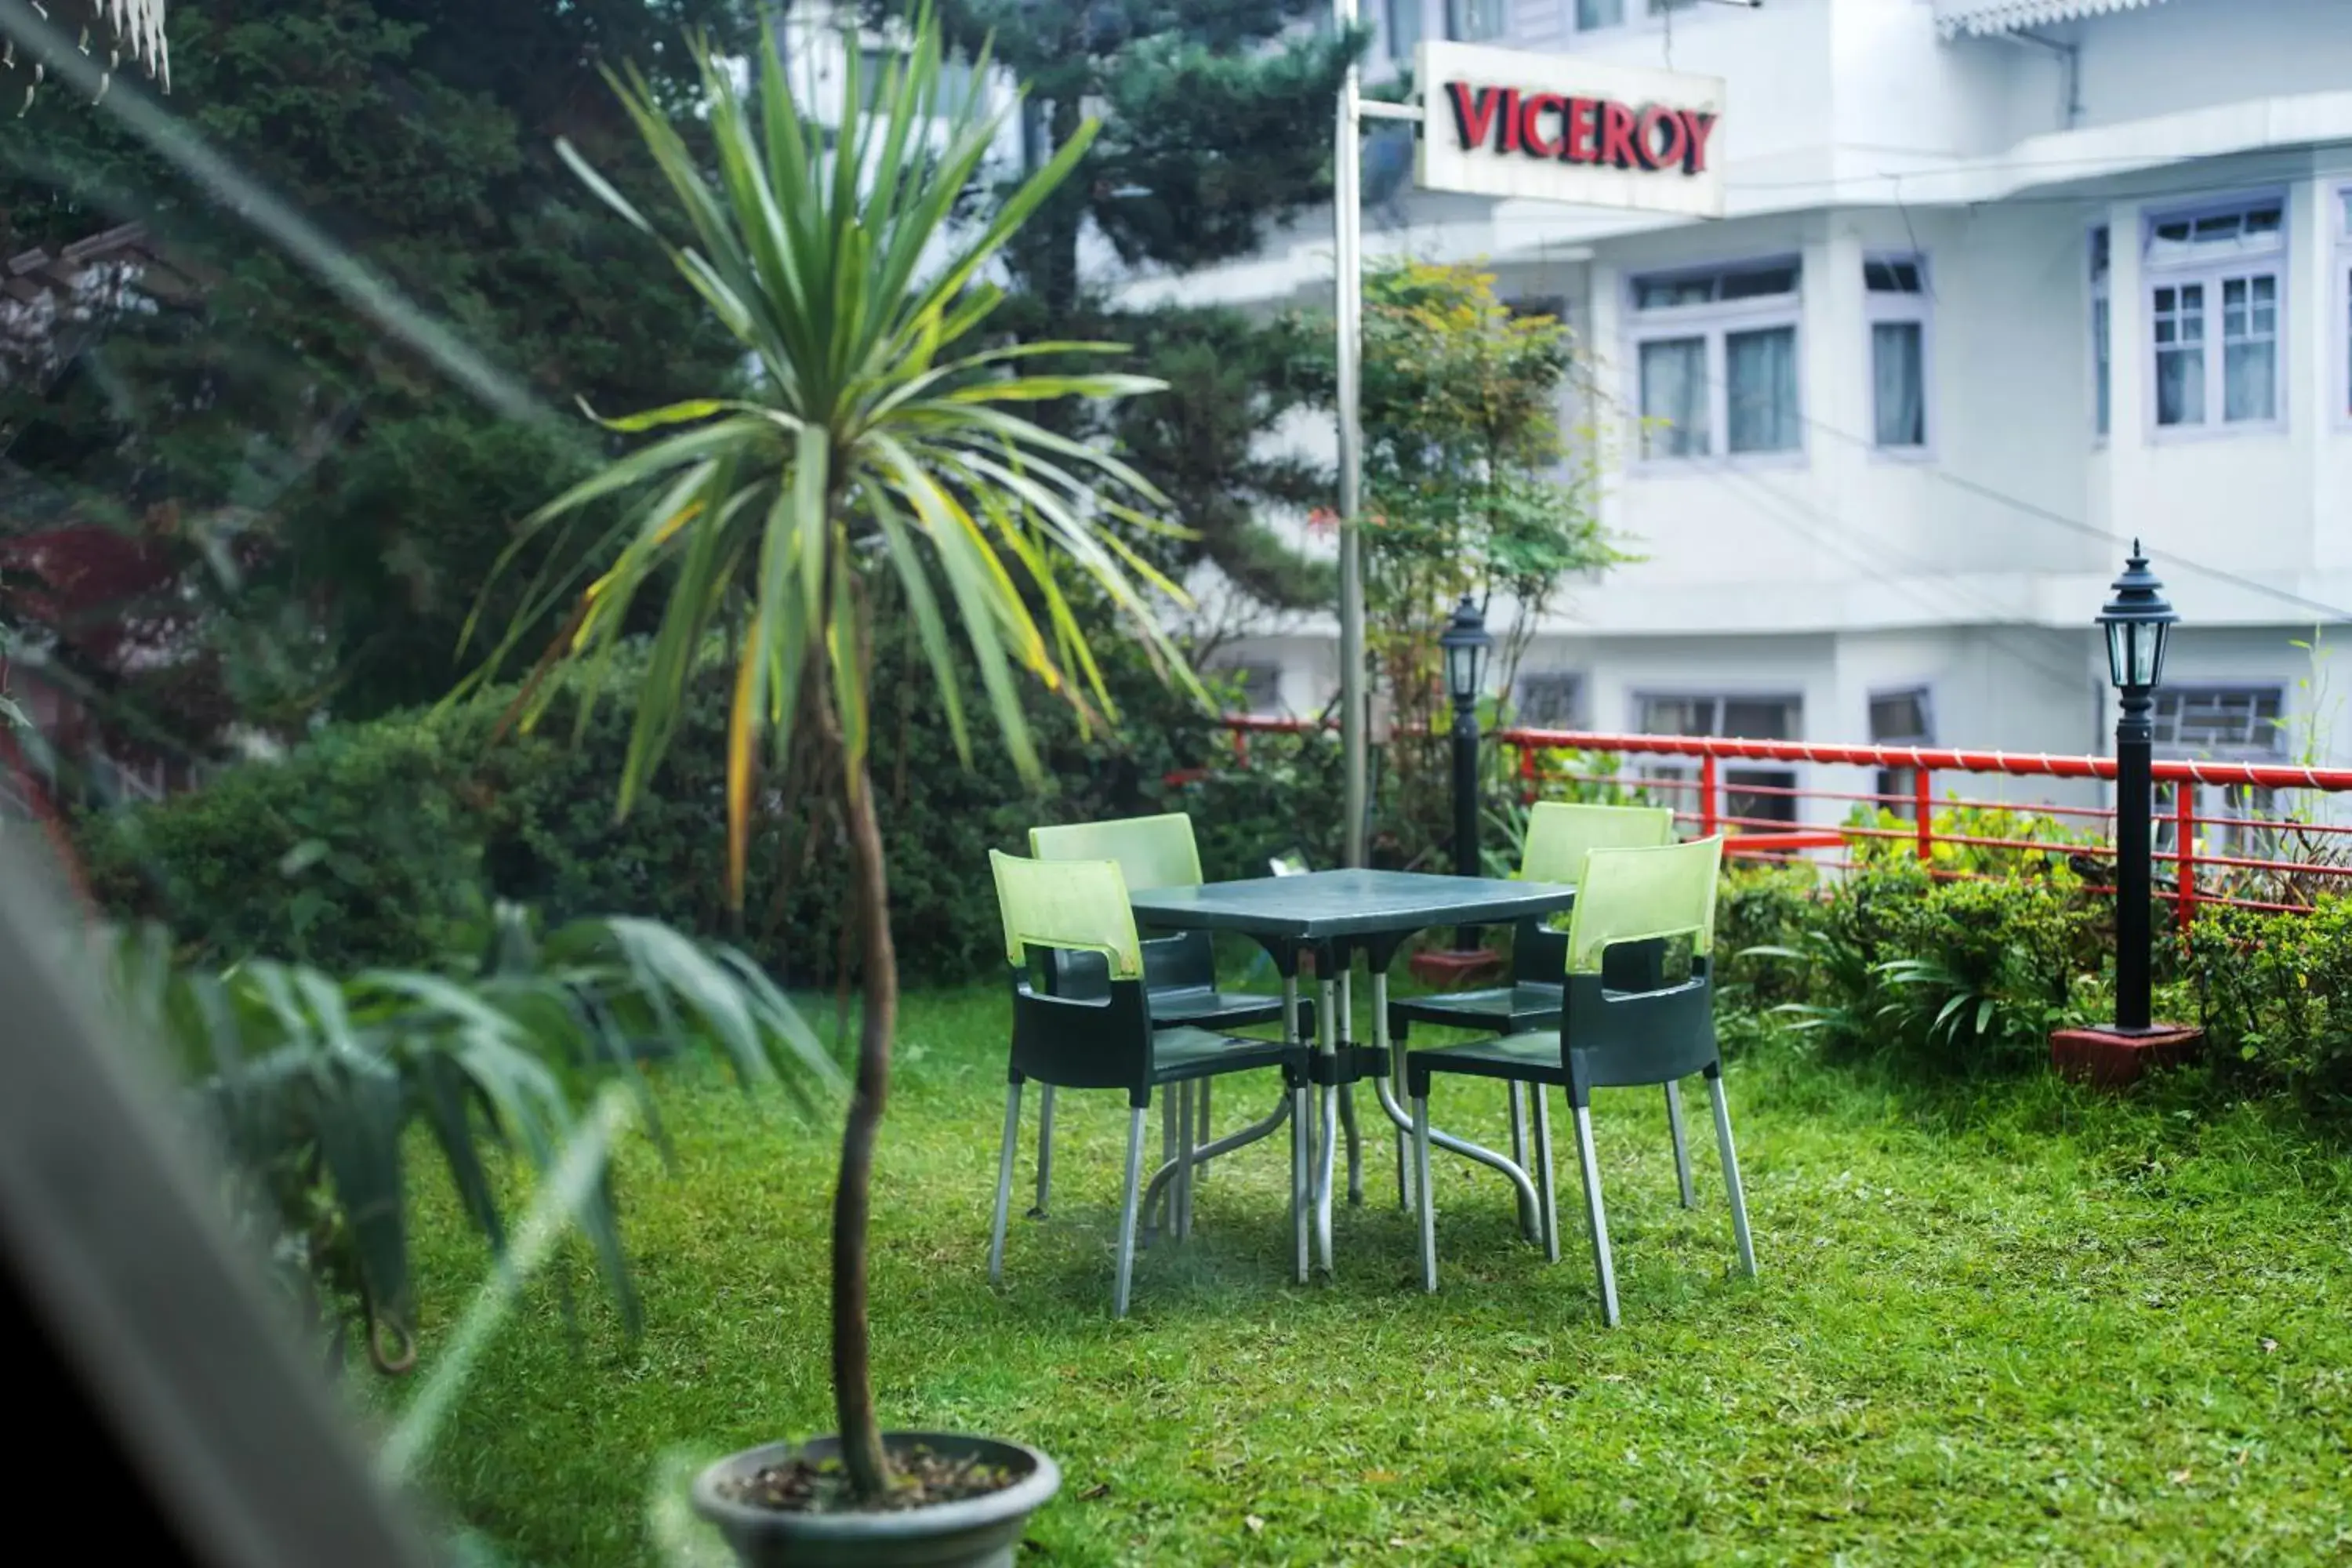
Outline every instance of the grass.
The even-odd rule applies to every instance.
[[[1140,1258],[1133,1319],[1109,1319],[1110,1247],[1124,1101],[1114,1093],[1062,1097],[1053,1217],[1014,1224],[1002,1291],[985,1281],[986,1231],[1003,1096],[1003,1001],[996,990],[908,997],[894,1099],[880,1152],[874,1289],[877,1386],[887,1423],[1013,1435],[1057,1457],[1065,1490],[1031,1527],[1030,1563],[2309,1563],[2352,1560],[2352,1341],[2340,1282],[2352,1258],[2352,1180],[2342,1159],[2264,1111],[2180,1088],[2110,1102],[2038,1079],[1960,1095],[1899,1090],[1766,1041],[1728,1071],[1762,1277],[1738,1278],[1701,1095],[1691,1098],[1701,1207],[1680,1210],[1655,1093],[1604,1094],[1597,1118],[1625,1322],[1600,1326],[1570,1142],[1561,1138],[1564,1259],[1553,1268],[1520,1241],[1505,1184],[1439,1155],[1441,1291],[1420,1293],[1384,1133],[1368,1139],[1367,1206],[1339,1215],[1337,1282],[1289,1284],[1283,1137],[1218,1164],[1200,1187],[1194,1242]],[[486,1357],[432,1451],[429,1477],[444,1504],[520,1560],[586,1568],[708,1553],[706,1537],[675,1537],[682,1467],[740,1445],[829,1429],[824,1277],[833,1132],[690,1077],[665,1087],[676,1169],[637,1142],[623,1160],[624,1225],[646,1300],[646,1336],[627,1345],[599,1306],[567,1337],[550,1281],[539,1281]],[[485,1261],[437,1191],[422,1220],[428,1363]],[[1440,1085],[1438,1121],[1491,1142],[1503,1137],[1498,1087]],[[1245,1091],[1225,1089],[1218,1123],[1232,1126]]]

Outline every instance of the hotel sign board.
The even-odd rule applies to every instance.
[[[1587,58],[1444,42],[1423,42],[1415,68],[1423,97],[1416,183],[1431,190],[1706,217],[1724,216],[1720,133],[1725,100],[1723,79],[1614,65]]]

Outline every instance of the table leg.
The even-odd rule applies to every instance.
[[[1534,1184],[1527,1170],[1504,1155],[1453,1135],[1433,1130],[1429,1134],[1431,1144],[1492,1167],[1512,1182],[1520,1199],[1531,1206],[1538,1203]],[[1414,1124],[1387,1079],[1375,1079],[1381,1107],[1392,1122],[1410,1131]]]
[[[1315,1237],[1318,1267],[1328,1276],[1333,1272],[1332,1214],[1339,1094],[1337,1085],[1325,1085],[1317,1098],[1319,1101],[1314,1158]],[[1318,963],[1318,1053],[1327,1058],[1337,1058],[1337,988],[1329,963]]]
[[[1350,1206],[1361,1206],[1363,1200],[1362,1172],[1362,1144],[1358,1120],[1353,1082],[1339,1087],[1339,1121],[1346,1142],[1348,1178],[1348,1201]],[[1339,996],[1338,1038],[1342,1046],[1352,1043],[1352,986],[1353,959],[1351,953],[1338,976]]]

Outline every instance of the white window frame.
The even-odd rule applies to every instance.
[[[1871,387],[1871,453],[1875,459],[1908,463],[1933,460],[1937,426],[1937,408],[1934,340],[1931,308],[1933,287],[1926,254],[1913,251],[1872,251],[1864,253],[1864,361],[1866,384]],[[1919,328],[1922,415],[1920,441],[1916,445],[1889,446],[1879,443],[1875,363],[1875,327],[1884,323],[1914,323]],[[1916,292],[1872,291],[1868,287],[1867,269],[1874,265],[1907,264],[1916,268],[1920,287]]]
[[[1590,697],[1590,684],[1584,671],[1577,669],[1520,670],[1516,677],[1511,698],[1514,710],[1514,722],[1524,727],[1577,729],[1582,725]],[[1568,714],[1564,720],[1553,724],[1539,725],[1532,722],[1527,712],[1526,692],[1529,682],[1559,683],[1566,688]]]
[[[2114,346],[2112,228],[2106,220],[2102,219],[2090,225],[2085,233],[2085,268],[2089,281],[2085,321],[2089,330],[2085,342],[2090,392],[2088,415],[2093,447],[2104,447],[2111,438],[2113,421]],[[2106,403],[2106,419],[2101,420],[2101,401]],[[2104,247],[2105,257],[2102,266],[2100,252]]]
[[[1870,689],[1865,695],[1864,731],[1871,745],[1908,745],[1923,749],[1936,744],[1935,690],[1931,682],[1920,681]],[[1916,770],[1905,767],[1880,767],[1874,772],[1873,793],[1883,797],[1880,805],[1904,821],[1916,821],[1916,803],[1915,794]],[[1882,737],[1871,721],[1871,710],[1882,699],[1912,698],[1917,704],[1923,732],[1915,736]]]
[[[2334,313],[2327,337],[2331,342],[2335,369],[2333,423],[2339,428],[2352,428],[2352,182],[2330,187],[2328,212],[2336,240],[2333,249]]]
[[[1791,710],[1791,741],[1804,738],[1806,699],[1801,689],[1762,685],[1701,688],[1666,686],[1636,688],[1628,693],[1628,731],[1645,733],[1644,709],[1652,702],[1706,702],[1713,704],[1712,738],[1722,738],[1724,707],[1734,702],[1780,703]],[[1643,763],[1639,770],[1640,780],[1665,784],[1680,781],[1684,786],[1657,790],[1654,798],[1696,823],[1706,805],[1698,784],[1702,773],[1696,758]],[[1757,787],[1754,779],[1737,784],[1730,776],[1733,772],[1785,774],[1790,782],[1785,786],[1775,784],[1767,787],[1803,791],[1809,771],[1801,763],[1726,758],[1718,763],[1715,813],[1720,822],[1730,816],[1730,798],[1736,789]],[[1786,802],[1790,826],[1803,825],[1805,801],[1797,794],[1772,797]]]
[[[1692,472],[1703,468],[1780,468],[1804,467],[1809,460],[1811,429],[1806,414],[1803,311],[1804,279],[1801,256],[1785,253],[1731,259],[1709,265],[1663,268],[1624,274],[1622,289],[1629,384],[1627,402],[1634,418],[1630,465],[1633,471],[1664,475]],[[1729,448],[1729,388],[1727,340],[1729,335],[1785,327],[1793,332],[1798,443],[1786,449],[1734,453]],[[1651,453],[1642,389],[1642,348],[1648,342],[1694,338],[1703,339],[1708,404],[1708,448],[1691,455]],[[1716,276],[1786,265],[1796,272],[1794,291],[1786,294],[1645,310],[1637,307],[1639,286],[1647,281]]]
[[[2144,427],[2151,441],[2167,443],[2284,433],[2289,428],[2290,206],[2284,191],[2264,191],[2191,206],[2143,209],[2139,232],[2141,263],[2140,297],[2145,322],[2136,351],[2142,354],[2145,371],[2142,398]],[[2222,293],[2226,280],[2266,275],[2273,278],[2273,418],[2226,421],[2226,350]],[[2200,286],[2203,335],[2205,418],[2200,424],[2158,424],[2159,374],[2156,330],[2158,290]],[[2265,249],[2203,259],[2161,260],[2150,254],[2158,224],[2210,217],[2274,203],[2281,212],[2275,242]]]
[[[1662,26],[1670,8],[1675,13],[1690,13],[1701,9],[1700,0],[1619,0],[1621,14],[1619,21],[1585,25],[1580,21],[1578,0],[1564,0],[1568,29],[1570,35],[1615,32],[1640,26]]]

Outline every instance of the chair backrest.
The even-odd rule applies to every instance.
[[[1587,852],[1599,848],[1647,847],[1673,843],[1673,814],[1670,808],[1539,802],[1531,806],[1521,859],[1521,876],[1530,881],[1575,884],[1582,871]]]
[[[1128,890],[1199,885],[1203,879],[1192,822],[1187,815],[1175,813],[1094,823],[1033,827],[1030,832],[1031,855],[1044,861],[1114,860],[1119,865]]]
[[[992,849],[991,859],[1003,927],[1008,962],[1016,968],[1026,967],[1029,947],[1101,953],[1113,981],[1141,979],[1143,962],[1126,881],[1117,860],[1054,860],[1024,859]]]
[[[1567,967],[1570,974],[1601,973],[1604,951],[1620,942],[1689,935],[1695,955],[1705,956],[1711,951],[1724,839],[1720,837],[1650,847],[1605,847],[1590,850],[1579,877],[1569,936]]]

